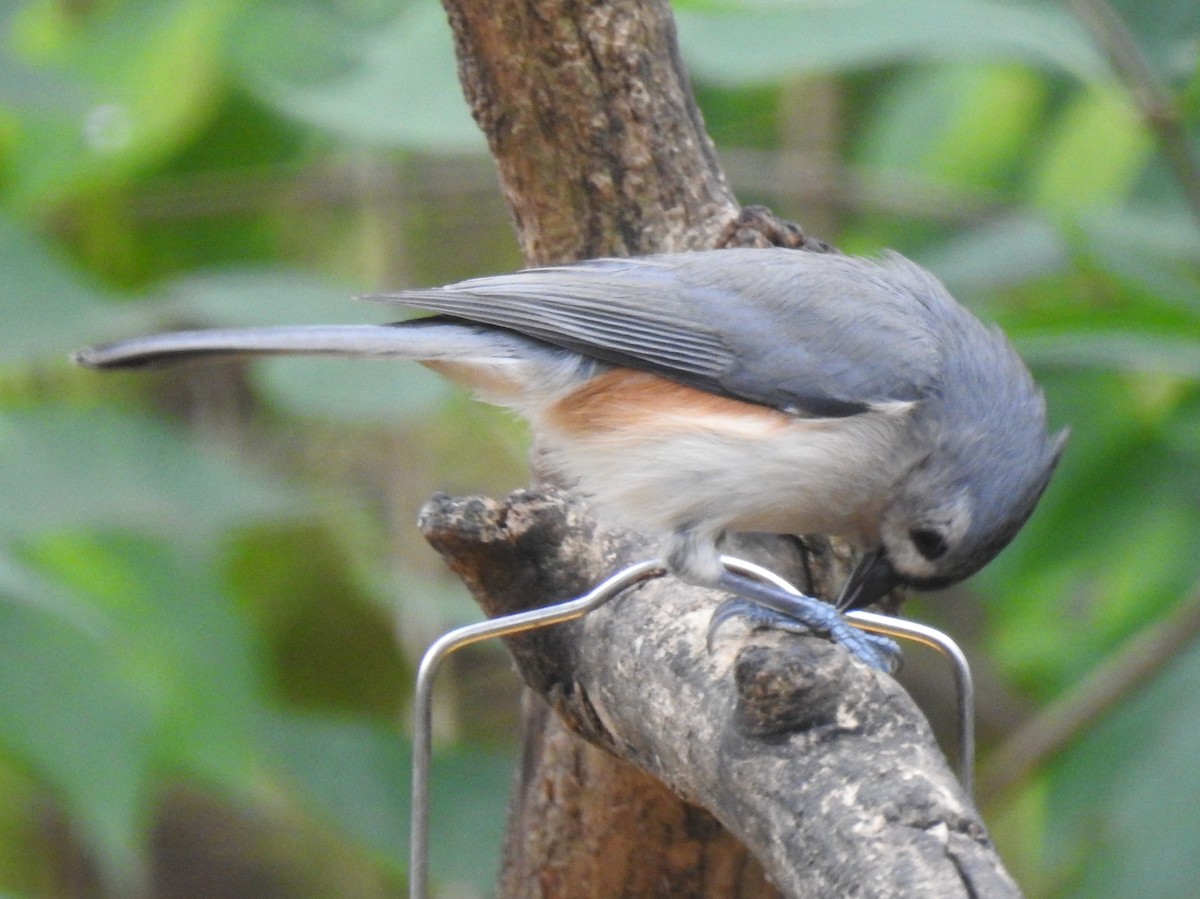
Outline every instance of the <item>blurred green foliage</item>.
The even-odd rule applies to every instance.
[[[500,491],[522,484],[523,434],[509,420],[472,404],[423,371],[375,363],[283,362],[104,377],[70,369],[65,353],[84,342],[184,324],[384,320],[389,312],[346,301],[353,292],[445,280],[519,265],[484,150],[456,87],[451,42],[438,5],[428,0],[16,0],[0,8],[0,802],[0,894],[8,896],[393,896],[404,884],[407,777],[406,712],[414,658],[437,632],[476,614],[414,532],[415,509],[434,489]],[[1060,3],[964,0],[856,0],[838,3],[678,2],[680,39],[712,132],[743,199],[765,201],[851,252],[892,246],[937,270],[958,297],[1007,329],[1045,385],[1054,421],[1074,429],[1067,457],[1040,510],[1015,545],[952,600],[919,600],[917,611],[969,641],[983,680],[983,758],[1043,705],[1070,696],[1146,627],[1200,596],[1200,211],[1187,203],[1197,173],[1172,162],[1098,41]],[[1190,895],[1200,888],[1191,857],[1200,840],[1200,781],[1191,762],[1200,729],[1200,648],[1193,644],[1020,783],[983,800],[1007,861],[1033,897]],[[440,712],[434,878],[455,895],[486,895],[495,869],[513,746],[513,685],[498,651],[480,651],[446,674]],[[1115,3],[1174,108],[1193,159],[1200,154],[1200,8],[1191,0]]]

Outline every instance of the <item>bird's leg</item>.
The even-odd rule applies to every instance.
[[[872,668],[890,673],[898,667],[899,649],[895,641],[854,628],[834,606],[810,596],[789,593],[781,589],[726,570],[722,564],[717,546],[721,533],[693,525],[679,528],[669,536],[665,549],[665,560],[671,571],[690,583],[727,590],[734,594],[715,610],[708,629],[709,647],[721,624],[735,617],[745,618],[754,626],[769,627],[796,633],[827,635]]]
[[[819,599],[802,594],[792,594],[744,576],[725,571],[718,575],[717,586],[736,595],[721,603],[714,612],[708,627],[708,638],[710,646],[721,625],[735,617],[743,618],[753,626],[770,628],[804,634],[815,633],[827,635],[869,666],[886,673],[896,671],[900,656],[899,647],[893,640],[855,628],[834,606]]]

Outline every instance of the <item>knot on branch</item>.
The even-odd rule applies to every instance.
[[[503,500],[477,496],[458,498],[436,493],[419,511],[418,526],[429,543],[438,551],[467,586],[488,616],[505,615],[571,598],[585,591],[615,564],[616,552],[612,541],[599,535],[597,521],[583,503],[556,487],[516,490]]]
[[[851,663],[844,652],[831,653],[823,642],[807,639],[773,641],[772,645],[750,644],[738,654],[734,669],[737,698],[735,724],[744,736],[761,738],[836,724],[839,708],[845,700],[844,678],[851,678]]]
[[[767,207],[760,205],[751,205],[742,208],[734,220],[727,225],[718,245],[722,248],[738,247],[751,248],[783,247],[823,253],[836,252],[835,248],[825,241],[806,235],[798,224],[778,217]]]

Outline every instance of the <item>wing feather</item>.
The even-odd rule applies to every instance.
[[[602,259],[474,279],[443,287],[370,297],[514,331],[615,364],[652,371],[717,394],[819,416],[852,414],[874,404],[917,400],[935,385],[938,375],[937,318],[964,313],[931,275],[894,253],[877,260],[782,249],[731,249],[622,259]]]

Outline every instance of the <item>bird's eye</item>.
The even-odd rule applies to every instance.
[[[930,561],[936,560],[945,554],[949,548],[944,536],[937,530],[926,528],[919,528],[910,531],[909,536],[918,552],[925,558]]]

